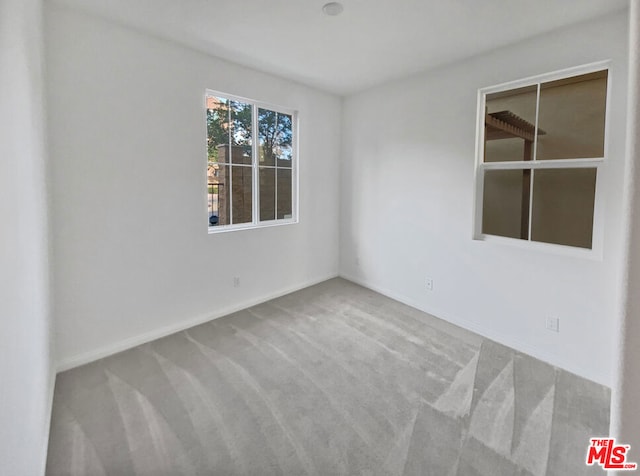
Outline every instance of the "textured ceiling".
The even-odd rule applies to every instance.
[[[53,0],[57,3],[73,6],[232,61],[340,94],[348,94],[396,78],[461,59],[561,27],[625,8],[628,0],[343,0],[344,12],[336,17],[326,16],[321,12],[324,0]]]

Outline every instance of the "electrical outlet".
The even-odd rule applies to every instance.
[[[233,287],[236,287],[234,288],[240,287],[240,277],[234,277],[233,280]]]
[[[546,326],[547,330],[554,332],[559,332],[559,318],[555,317],[547,317],[546,322]]]
[[[426,281],[425,286],[426,284],[426,289],[430,291],[433,291],[434,287],[434,283],[433,279],[429,278],[427,278]]]

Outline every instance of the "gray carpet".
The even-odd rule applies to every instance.
[[[299,475],[574,476],[605,473],[585,465],[584,460],[589,437],[609,433],[609,390],[341,279],[335,279],[90,364],[57,375],[47,469],[47,475]]]

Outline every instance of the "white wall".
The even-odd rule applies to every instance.
[[[638,395],[640,395],[640,373],[638,367],[640,360],[640,295],[638,291],[640,284],[640,249],[638,245],[640,238],[640,0],[630,1],[629,71],[628,125],[627,134],[627,162],[628,168],[625,197],[626,201],[627,224],[624,256],[625,260],[623,277],[620,295],[621,299],[620,313],[622,317],[620,329],[620,351],[618,357],[618,371],[612,396],[612,436],[619,438],[622,442],[632,445],[633,457],[629,457],[632,462],[638,462],[638,448],[640,444],[640,413],[638,409]],[[614,474],[630,474],[620,471]]]
[[[295,288],[334,276],[338,274],[338,182],[341,100],[335,96],[239,66],[55,5],[47,9],[48,80],[50,137],[53,168],[54,282],[58,358],[62,368],[76,365],[117,350]],[[208,235],[207,228],[204,92],[206,87],[299,110],[300,132],[300,224]],[[242,286],[233,289],[233,276],[240,276]]]
[[[27,476],[43,474],[46,456],[53,381],[53,371],[50,354],[47,222],[44,139],[42,5],[41,0],[1,0],[0,5],[0,214],[2,222],[0,226],[0,475]]]
[[[343,211],[341,217],[341,274],[423,310],[609,386],[612,381],[615,314],[622,228],[621,195],[624,165],[627,27],[626,13],[620,13],[497,50],[483,56],[369,90],[345,99],[342,178]],[[612,90],[608,157],[597,180],[605,222],[602,258],[592,259],[520,247],[472,240],[477,92],[478,88],[610,58]],[[560,317],[560,331],[557,335],[545,329],[546,316]],[[434,278],[434,291],[425,290],[425,278]]]

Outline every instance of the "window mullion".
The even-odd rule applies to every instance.
[[[533,215],[532,217],[533,209],[533,193],[535,181],[535,169],[530,169],[529,194],[529,212],[528,238],[527,236],[528,241],[531,241],[532,235],[532,229]]]
[[[539,114],[540,96],[541,86],[539,82],[537,86],[536,99],[536,111],[534,129],[533,157],[533,162],[537,162],[538,133],[539,125],[538,120],[539,122]]]
[[[257,225],[260,219],[259,216],[260,205],[259,200],[260,200],[258,158],[259,156],[259,145],[260,147],[258,132],[258,108],[256,104],[252,104],[252,134],[253,138],[252,157],[252,174],[253,192],[252,190],[253,218],[252,223]]]
[[[231,119],[231,113],[232,101],[229,99],[227,103],[228,107],[228,150],[227,154],[228,172],[228,178],[229,212],[229,216],[228,220],[230,226],[234,224],[233,217],[233,171],[233,160],[232,137],[233,129]]]
[[[541,169],[564,168],[592,168],[600,166],[604,162],[604,158],[587,158],[585,159],[568,159],[546,160],[526,162],[527,161],[495,162],[480,163],[478,166],[479,170],[502,170],[525,169]]]
[[[528,230],[528,241],[531,241],[532,237],[533,213],[533,194],[535,179],[535,169],[530,169],[529,191]],[[534,128],[533,158],[533,162],[537,162],[538,131],[539,112],[541,84],[537,83],[536,102],[536,112]]]
[[[277,222],[278,218],[278,159],[277,155],[274,156],[275,176],[275,185],[274,190],[275,188],[274,207],[274,218]],[[278,120],[278,114],[275,110],[275,122],[274,143],[274,147],[277,134]]]

